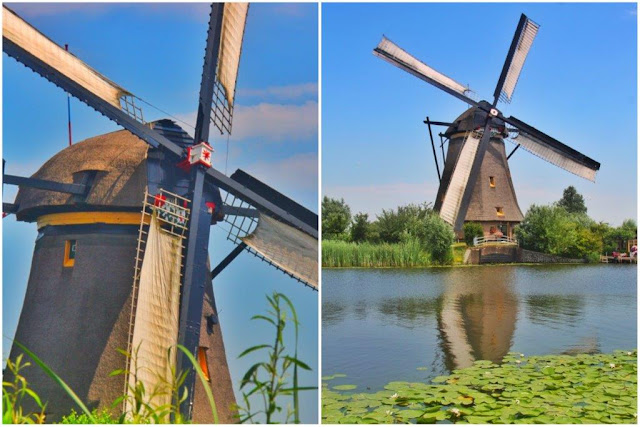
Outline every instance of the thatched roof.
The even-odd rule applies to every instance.
[[[32,222],[42,215],[56,212],[102,210],[140,210],[147,178],[146,167],[147,144],[126,130],[121,130],[87,139],[64,149],[45,163],[32,177],[66,183],[79,182],[83,175],[83,171],[98,171],[90,191],[84,203],[78,203],[78,197],[70,194],[37,189],[21,186],[17,195],[15,203],[19,205],[17,216],[18,220]]]

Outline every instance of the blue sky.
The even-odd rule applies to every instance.
[[[254,4],[250,7],[239,74],[233,135],[229,141],[228,174],[240,167],[317,213],[317,105],[318,58],[317,45],[317,4]],[[68,43],[71,51],[100,72],[146,101],[194,125],[209,9],[207,4],[77,4],[14,4],[9,6],[60,45]],[[301,385],[316,385],[318,370],[318,294],[244,252],[215,281],[214,286],[232,378],[236,385],[254,359],[235,359],[245,348],[271,340],[271,330],[249,320],[252,315],[266,311],[265,295],[277,290],[289,296],[297,308],[301,323],[300,358],[315,369],[301,378]],[[3,156],[7,161],[7,173],[29,175],[67,144],[66,93],[3,54]],[[25,293],[36,232],[35,224],[18,223],[13,216],[3,219],[3,335],[13,337]],[[77,100],[72,99],[73,135],[75,141],[119,129],[116,125]],[[212,227],[210,250],[212,264],[216,264],[234,247],[226,239],[226,226]],[[317,421],[317,392],[303,392],[301,418],[306,422]],[[213,166],[225,171],[227,138],[211,137],[216,153]],[[149,121],[166,117],[164,113],[145,107],[145,119]],[[17,191],[6,185],[2,201],[12,202]],[[8,352],[8,344],[3,340],[3,356]]]
[[[595,219],[618,225],[626,218],[636,218],[637,168],[637,9],[635,4],[526,4],[441,4],[324,4],[322,8],[322,194],[334,197],[343,197],[352,207],[352,212],[364,211],[374,216],[382,210],[413,202],[434,201],[438,182],[426,126],[422,122],[427,114],[433,120],[451,122],[467,108],[466,104],[374,56],[372,52],[383,34],[430,66],[473,89],[482,100],[492,96],[520,15],[524,13],[541,26],[525,64],[510,105],[498,105],[505,115],[513,115],[603,164],[594,184],[564,171],[520,149],[510,160],[511,173],[521,209],[525,212],[532,203],[545,204],[558,200],[567,186],[573,185],[585,198],[589,213]],[[507,142],[507,151],[514,146]]]

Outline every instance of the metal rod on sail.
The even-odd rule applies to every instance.
[[[425,123],[427,124],[429,132],[432,148],[433,153],[437,171],[439,181],[441,181],[441,177],[439,167],[435,145],[432,132],[431,123],[429,118],[427,115]]]
[[[72,128],[71,119],[70,100],[71,96],[67,91],[67,101],[68,121],[68,134],[69,146],[73,145],[72,144]],[[68,44],[65,44],[65,50],[68,51]]]
[[[515,153],[518,148],[520,148],[521,144],[518,144],[511,152],[507,157],[507,160],[509,160],[511,156]]]

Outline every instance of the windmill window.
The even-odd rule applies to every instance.
[[[210,377],[207,358],[206,356],[206,352],[207,348],[205,347],[199,347],[198,354],[198,362],[206,380],[210,382]]]
[[[491,188],[495,188],[495,180],[493,176],[490,176],[489,179],[489,183]]]
[[[503,217],[504,215],[503,207],[496,207],[497,216]]]
[[[66,240],[65,243],[64,255],[63,264],[64,267],[73,267],[75,262],[77,244],[76,240]]]

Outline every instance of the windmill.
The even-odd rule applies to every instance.
[[[109,377],[110,371],[126,368],[127,360],[115,351],[119,348],[137,352],[138,364],[154,375],[139,375],[148,391],[172,370],[189,372],[184,383],[189,397],[180,407],[184,416],[196,422],[212,422],[204,391],[187,357],[180,352],[167,352],[180,343],[196,356],[212,387],[222,422],[233,422],[233,394],[211,281],[241,253],[247,251],[313,289],[317,289],[317,215],[240,169],[228,176],[212,167],[213,148],[210,144],[210,123],[222,134],[231,134],[237,75],[248,8],[248,3],[214,3],[211,7],[194,136],[190,136],[171,119],[145,122],[138,96],[111,81],[35,29],[10,9],[3,5],[3,52],[123,127],[121,131],[93,137],[65,149],[46,162],[31,178],[3,174],[3,183],[20,186],[14,203],[3,203],[3,215],[15,214],[18,221],[37,222],[38,233],[27,291],[15,339],[43,358],[90,405],[103,407],[114,401],[135,378]],[[32,369],[27,375],[33,387],[49,404],[49,420],[57,420],[74,406],[44,373]],[[212,270],[209,266],[208,250],[210,226],[225,222],[230,227],[228,238],[238,246]],[[21,351],[14,345],[10,358]]]
[[[510,102],[525,61],[539,28],[537,24],[522,14],[495,89],[493,102],[475,100],[470,97],[472,91],[467,87],[437,71],[414,57],[385,37],[373,51],[375,55],[472,106],[452,123],[424,121],[428,124],[440,183],[434,207],[445,221],[452,225],[459,236],[465,221],[481,222],[485,232],[506,225],[503,233],[511,236],[513,226],[520,222],[523,216],[518,205],[507,160],[520,147],[549,162],[581,177],[595,182],[595,175],[600,167],[599,163],[520,120],[512,116],[506,117],[497,109],[498,101]],[[446,158],[442,147],[444,167],[441,176],[431,130],[431,124],[449,126],[441,138],[446,137],[449,141]],[[504,139],[510,140],[517,145],[510,154],[506,155]]]

